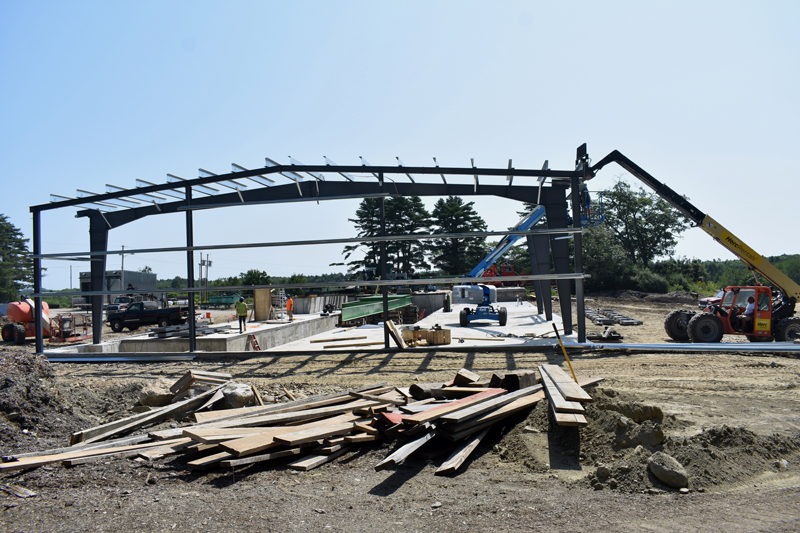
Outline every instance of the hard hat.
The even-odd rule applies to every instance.
[[[244,297],[241,297],[240,296],[239,301],[243,302],[244,301]]]

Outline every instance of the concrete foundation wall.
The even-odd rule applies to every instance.
[[[524,287],[497,287],[497,302],[508,302],[517,300],[517,295],[519,295],[521,301],[526,301],[527,297],[526,292]]]
[[[324,312],[324,306],[328,304],[333,304],[336,309],[341,309],[341,305],[349,301],[347,295],[328,295],[314,298],[295,298],[294,305],[294,313],[299,314],[318,314]]]
[[[425,311],[425,316],[428,316],[432,313],[444,307],[444,302],[448,291],[437,291],[439,292],[421,293],[416,293],[412,294],[412,304],[420,308],[420,312]]]

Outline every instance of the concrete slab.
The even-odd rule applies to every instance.
[[[433,347],[434,349],[455,348],[463,350],[485,348],[499,349],[506,348],[520,349],[526,347],[550,347],[557,343],[553,330],[553,322],[561,330],[563,326],[560,317],[554,314],[553,321],[546,321],[543,314],[538,314],[535,305],[528,302],[509,302],[506,306],[508,315],[507,324],[501,327],[497,321],[483,320],[471,322],[470,327],[462,328],[459,323],[459,313],[467,304],[453,304],[451,312],[437,311],[425,317],[414,325],[427,329],[437,325],[451,330],[451,345]],[[337,342],[313,343],[311,341],[340,336],[344,338],[366,336],[366,339],[342,342],[342,344],[377,342],[384,341],[383,326],[373,325],[366,325],[347,331],[339,329],[292,342],[266,351],[291,353],[300,352],[373,350],[383,350],[382,346],[345,347],[324,349],[323,346],[332,346]],[[561,335],[564,344],[577,344],[577,334],[574,330],[570,335]],[[429,347],[408,348],[423,351],[433,349]],[[533,338],[533,336],[549,333],[549,337]],[[395,347],[394,342],[390,342],[391,347]]]

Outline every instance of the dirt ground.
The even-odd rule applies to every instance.
[[[38,493],[29,499],[6,495],[0,510],[0,529],[11,531],[365,531],[379,529],[386,531],[800,531],[800,360],[796,356],[668,353],[619,354],[599,351],[572,355],[573,368],[581,376],[602,376],[606,380],[590,391],[595,400],[587,410],[588,426],[579,429],[555,426],[543,401],[530,412],[493,429],[459,473],[445,478],[432,473],[448,457],[434,441],[396,469],[375,472],[373,467],[397,446],[395,442],[370,444],[310,472],[293,472],[282,461],[190,474],[184,464],[193,457],[178,455],[146,463],[120,458],[68,468],[58,465],[0,475],[0,484],[21,486]],[[284,402],[284,389],[311,396],[384,381],[397,386],[451,379],[462,366],[489,378],[492,372],[533,368],[544,363],[565,365],[561,352],[360,352],[317,355],[268,356],[241,361],[141,364],[49,364],[23,350],[2,347],[3,375],[0,387],[0,443],[3,454],[65,446],[71,432],[122,416],[146,392],[163,390],[189,369],[227,372]],[[586,307],[610,309],[645,322],[642,326],[614,327],[629,342],[668,343],[662,321],[670,310],[695,304],[676,295],[661,300],[628,293],[618,298],[593,298]],[[675,457],[689,472],[689,492],[682,493],[661,483],[647,469],[647,458],[657,450]],[[589,324],[589,332],[603,329]]]

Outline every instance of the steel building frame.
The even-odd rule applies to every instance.
[[[185,212],[186,247],[179,247],[126,250],[127,253],[150,253],[170,251],[186,251],[188,287],[173,290],[192,294],[209,288],[194,288],[194,252],[199,250],[369,242],[381,242],[381,281],[357,282],[361,285],[380,286],[384,297],[384,320],[388,315],[388,286],[448,282],[442,279],[386,280],[386,242],[390,240],[412,240],[521,234],[527,237],[533,275],[474,279],[478,281],[505,280],[530,280],[534,282],[538,311],[552,321],[552,299],[547,281],[556,281],[565,333],[572,333],[571,282],[576,283],[578,342],[585,342],[585,329],[581,232],[581,206],[579,201],[572,201],[572,227],[568,227],[568,198],[580,198],[580,183],[591,178],[586,144],[577,148],[575,170],[524,169],[506,168],[441,167],[371,166],[362,159],[362,165],[338,166],[325,157],[327,165],[303,165],[291,159],[291,165],[280,165],[267,157],[265,167],[252,170],[233,164],[233,172],[219,175],[200,169],[200,178],[184,179],[168,174],[168,183],[159,184],[138,180],[135,190],[107,185],[107,192],[102,195],[79,190],[79,199],[53,195],[50,203],[30,207],[33,217],[34,298],[37,353],[43,353],[42,297],[56,294],[42,291],[41,263],[43,259],[89,259],[91,266],[91,291],[58,292],[58,295],[91,295],[93,324],[103,324],[102,295],[136,291],[102,291],[102,281],[106,266],[106,256],[121,252],[108,250],[108,234],[110,230],[149,216]],[[247,205],[360,198],[381,198],[381,237],[194,246],[193,211]],[[386,236],[384,198],[393,196],[496,196],[545,206],[547,229],[533,229],[526,231],[474,232],[453,234]],[[90,248],[89,252],[41,254],[41,212],[75,206],[84,207],[76,216],[89,218]],[[253,287],[213,287],[217,291],[260,288],[300,288],[296,283]],[[414,175],[441,175],[442,183],[415,182]],[[473,176],[473,184],[448,183],[446,176]],[[505,177],[508,183],[499,185],[480,182],[480,177]],[[190,320],[189,352],[196,351],[194,321]],[[574,269],[570,264],[568,236],[574,237]],[[353,174],[368,172],[376,181],[356,181]],[[537,178],[533,185],[514,183],[514,177]],[[93,329],[93,343],[102,343],[102,327]],[[330,287],[352,285],[353,281],[340,283],[301,284]],[[411,182],[397,182],[386,176],[405,175]],[[241,182],[246,179],[256,183],[257,188],[249,188]],[[189,297],[190,316],[194,316],[194,297]],[[279,175],[290,181],[279,185],[273,178]],[[332,173],[345,177],[344,181],[327,179]],[[219,194],[212,184],[232,191]],[[454,282],[469,281],[474,278],[448,278]],[[388,329],[385,333],[385,348],[389,347]],[[124,208],[110,213],[103,208]]]

